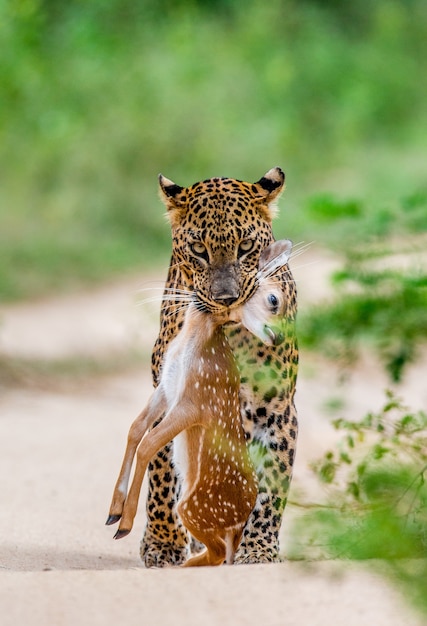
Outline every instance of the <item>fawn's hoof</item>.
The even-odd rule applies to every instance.
[[[130,533],[130,530],[122,529],[118,529],[113,538],[117,540],[118,539],[120,539],[126,536]]]
[[[109,515],[106,522],[104,523],[107,525],[112,525],[116,523],[120,520],[121,516],[122,515]]]

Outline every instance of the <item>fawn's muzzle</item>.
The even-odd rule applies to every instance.
[[[282,331],[271,326],[265,325],[264,326],[264,331],[265,333],[269,338],[272,344],[272,345],[277,346],[281,344],[284,340],[284,335]]]

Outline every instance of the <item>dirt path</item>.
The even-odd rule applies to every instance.
[[[145,570],[138,559],[138,546],[144,524],[144,506],[140,510],[134,532],[119,543],[112,540],[112,531],[104,523],[130,420],[138,413],[150,390],[151,382],[146,362],[138,372],[91,381],[81,389],[44,391],[36,388],[2,390],[0,400],[0,475],[2,479],[2,505],[0,509],[0,613],[3,626],[44,626],[140,624],[216,625],[323,626],[332,624],[390,626],[421,626],[424,622],[414,615],[392,588],[366,569],[325,562],[308,567],[292,562],[269,566],[241,566],[192,570]],[[148,350],[156,334],[158,304],[135,307],[142,281],[129,279],[124,283],[90,293],[1,309],[0,350],[3,354],[47,358],[106,353],[138,343],[143,350]],[[303,484],[308,474],[307,463],[332,436],[320,408],[331,394],[333,375],[310,360],[302,368],[298,392],[301,431],[294,484]],[[374,364],[365,363],[345,392],[348,405],[355,414],[381,404],[385,381]],[[318,296],[331,261],[299,269],[301,302]],[[417,370],[412,371],[405,385],[423,401],[427,400]],[[288,541],[284,524],[283,545]]]

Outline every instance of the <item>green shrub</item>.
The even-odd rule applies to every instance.
[[[411,411],[391,392],[387,392],[385,404],[378,413],[369,413],[359,421],[337,419],[332,423],[343,435],[333,450],[327,451],[312,467],[325,495],[325,499],[309,506],[294,528],[295,541],[292,556],[300,558],[319,558],[382,559],[382,570],[405,591],[406,597],[412,599],[427,612],[425,591],[427,579],[427,413]],[[306,508],[308,504],[302,499],[299,504]]]
[[[405,367],[419,356],[427,338],[427,326],[425,322],[425,312],[427,308],[427,276],[425,263],[422,259],[424,248],[424,233],[427,228],[427,195],[425,191],[419,191],[405,198],[396,209],[383,209],[379,214],[362,202],[341,202],[329,197],[318,199],[310,205],[318,223],[326,220],[330,223],[331,215],[335,216],[335,230],[342,233],[342,241],[335,246],[344,256],[344,267],[333,275],[332,280],[336,290],[333,298],[302,313],[300,317],[298,334],[304,346],[315,349],[332,358],[352,363],[361,344],[368,344],[380,357],[392,380],[396,382],[401,380]],[[387,219],[381,219],[381,215],[386,215]]]

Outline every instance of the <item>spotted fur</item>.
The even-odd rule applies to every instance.
[[[192,535],[207,547],[202,554],[192,557],[185,565],[220,565],[225,559],[232,564],[246,521],[255,503],[257,492],[257,478],[250,461],[240,418],[239,395],[239,374],[222,326],[229,318],[220,314],[212,314],[199,310],[197,302],[192,301],[187,309],[182,330],[173,340],[163,362],[161,380],[148,404],[131,426],[122,467],[114,492],[107,525],[120,520],[119,528],[115,535],[116,539],[124,537],[131,531],[136,513],[142,480],[150,458],[172,439],[174,444],[174,463],[181,479],[181,493],[177,508],[181,520]],[[137,462],[131,489],[127,491],[132,462],[137,449]],[[147,434],[149,429],[165,410],[165,417]]]
[[[283,172],[276,167],[254,184],[226,178],[215,178],[184,188],[160,176],[161,195],[166,205],[172,230],[172,255],[161,314],[160,333],[153,350],[152,365],[154,383],[158,384],[163,356],[170,342],[182,328],[184,312],[179,294],[182,290],[191,291],[199,304],[205,311],[216,313],[241,305],[251,297],[257,286],[258,265],[261,253],[273,240],[271,222],[276,212],[276,202],[285,182]],[[225,329],[233,353],[237,361],[241,377],[240,398],[242,420],[251,457],[256,465],[259,487],[255,506],[244,529],[243,536],[235,558],[236,562],[264,562],[277,560],[279,556],[279,532],[292,474],[297,434],[297,420],[294,398],[298,361],[298,353],[295,333],[296,287],[289,269],[286,265],[280,277],[284,299],[284,342],[277,346],[267,346],[241,326]],[[152,461],[149,468],[149,490],[147,502],[147,525],[141,545],[141,557],[147,567],[182,563],[186,557],[190,539],[177,514],[176,505],[179,487],[173,462],[171,445],[167,445]]]

